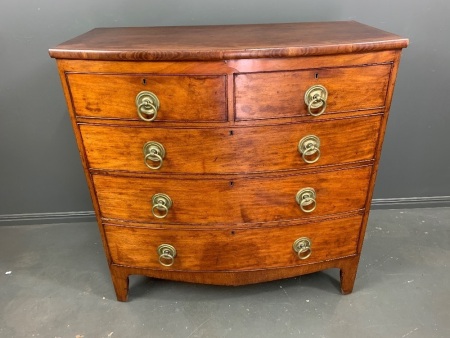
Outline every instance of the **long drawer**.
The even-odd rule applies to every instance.
[[[201,174],[266,172],[284,170],[291,170],[347,163],[373,159],[382,115],[310,123],[270,126],[238,128],[197,129],[191,128],[182,129],[117,127],[82,124],[80,128],[90,168],[95,169],[142,172],[183,173]],[[164,147],[165,155],[163,159],[148,157],[148,149],[143,146],[152,141],[158,142]],[[312,140],[317,148],[302,155],[298,149],[299,141],[305,138]],[[148,168],[144,161],[147,155],[147,164],[155,169]]]
[[[235,77],[236,107],[236,120],[268,119],[299,116],[309,116],[304,98],[305,94],[310,87],[318,85],[325,87],[328,93],[326,110],[324,108],[324,115],[331,113],[370,109],[380,109],[384,107],[391,68],[390,63],[380,65],[369,65],[354,67],[328,68],[293,71],[269,72],[239,74]],[[313,109],[313,113],[317,113],[323,108]]]
[[[118,74],[95,74],[69,73],[67,77],[73,104],[76,115],[100,118],[110,118],[132,120],[138,120],[136,97],[142,91],[148,91],[156,95],[160,104],[156,119],[158,121],[227,121],[226,96],[226,76],[222,75],[207,76],[203,75],[168,75],[160,76],[149,74],[134,75]]]
[[[352,255],[356,253],[362,216],[354,216],[347,218],[327,221],[306,225],[294,225],[282,227],[246,229],[234,229],[180,230],[150,229],[109,225],[105,225],[105,233],[113,263],[127,266],[157,269],[163,268],[173,270],[198,271],[251,270],[263,268],[267,269],[281,267],[286,267],[313,263]],[[173,259],[162,257],[162,262],[168,265],[174,263],[169,267],[164,267],[159,263],[160,257],[158,247],[163,244],[168,244],[175,248],[176,254]],[[300,238],[307,238],[310,244],[309,249],[305,248],[304,255],[305,259],[300,259],[293,247],[294,242]]]
[[[104,219],[116,219],[147,223],[198,224],[224,223],[231,224],[287,220],[359,210],[364,207],[372,166],[363,166],[358,168],[300,175],[289,175],[274,177],[242,177],[231,180],[214,178],[208,179],[191,179],[162,176],[143,178],[94,174],[93,179],[101,214]],[[163,207],[158,208],[158,202],[154,202],[152,197],[157,194],[168,195],[173,205],[167,210]],[[316,195],[312,196],[311,187]],[[299,205],[303,201],[302,210]],[[297,201],[298,193],[301,198]]]

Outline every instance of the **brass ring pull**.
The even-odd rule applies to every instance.
[[[326,109],[327,106],[327,102],[322,98],[318,97],[314,97],[314,98],[308,105],[308,113],[313,116],[318,116],[324,113]],[[313,112],[312,110],[314,106],[318,106],[323,108],[321,110],[317,112]]]
[[[303,260],[308,258],[311,256],[312,252],[311,245],[311,241],[309,238],[305,237],[301,237],[296,240],[293,244],[293,249],[297,254],[298,258]]]
[[[324,113],[327,107],[327,100],[328,94],[327,90],[324,86],[320,85],[316,85],[311,87],[305,92],[304,101],[307,106],[308,114],[314,116],[318,116]],[[320,108],[319,112],[315,110]]]
[[[163,145],[157,142],[153,141],[150,141],[145,144],[143,148],[144,160],[144,164],[149,168],[153,170],[157,170],[161,168],[163,163],[163,160],[165,156],[165,149]],[[158,163],[154,166],[152,162]]]
[[[152,209],[151,209],[153,216],[159,219],[165,218],[168,214],[169,210],[172,206],[172,202],[171,198],[167,195],[162,193],[158,193],[154,195],[153,194],[152,201]],[[163,213],[158,213],[157,211],[161,211]]]
[[[154,204],[152,208],[152,213],[154,216],[155,217],[160,219],[165,218],[168,214],[169,208],[163,204]],[[155,212],[156,210],[163,211],[163,215],[162,213],[161,215]]]
[[[157,109],[155,105],[151,102],[148,100],[144,100],[143,102],[138,105],[138,114],[141,119],[145,121],[152,121],[156,118],[157,114]],[[149,118],[142,116],[145,115],[149,115],[150,117]]]
[[[304,162],[309,164],[317,162],[319,160],[321,153],[319,147],[320,149],[320,140],[317,136],[313,135],[309,135],[304,137],[299,141],[298,147],[298,151],[302,154],[302,158]],[[316,156],[315,157],[311,159],[312,154],[313,155],[316,154]]]
[[[152,121],[156,119],[158,110],[160,105],[159,100],[155,94],[151,92],[147,91],[142,91],[137,94],[135,101],[137,109],[137,113],[140,119],[148,122]]]
[[[173,265],[174,263],[175,258],[177,254],[175,247],[169,244],[162,244],[158,246],[157,250],[159,257],[158,259],[160,264],[164,266],[169,267]]]
[[[161,168],[162,167],[163,159],[159,154],[155,153],[149,153],[145,156],[144,160],[144,164],[145,163],[147,167],[153,170],[157,170]],[[155,166],[153,166],[150,164],[149,164],[148,160],[152,161],[153,162],[158,162],[159,164]]]
[[[297,192],[296,196],[296,200],[299,205],[301,210],[306,213],[310,213],[314,211],[315,210],[317,205],[316,198],[316,193],[314,189],[312,188],[304,188]]]

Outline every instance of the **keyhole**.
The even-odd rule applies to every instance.
[[[235,135],[234,134],[233,130],[230,130],[229,135],[231,136]]]
[[[147,81],[145,78],[143,79],[142,80],[142,84],[145,85],[146,85]]]
[[[319,74],[317,73],[315,73],[315,79],[318,79],[319,78]]]

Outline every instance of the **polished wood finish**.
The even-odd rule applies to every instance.
[[[168,223],[189,224],[194,222],[199,225],[218,223],[234,224],[239,223],[268,222],[282,219],[286,220],[327,215],[358,210],[364,207],[368,188],[367,183],[371,173],[371,165],[357,168],[299,175],[290,175],[275,177],[240,177],[233,179],[197,179],[156,177],[152,179],[123,176],[92,175],[102,216],[106,219],[117,219],[148,223],[157,222],[161,224]],[[165,193],[172,199],[173,205],[165,219],[156,219],[151,212],[152,205],[151,198],[155,193]],[[316,209],[309,214],[300,210],[295,198],[298,191],[311,186],[316,192]]]
[[[292,225],[284,227],[268,227],[236,229],[232,227],[228,229],[214,228],[195,230],[181,228],[177,230],[152,229],[124,226],[105,225],[105,231],[113,263],[126,266],[156,269],[161,267],[158,261],[157,247],[161,244],[167,243],[176,247],[177,253],[172,266],[163,268],[167,271],[240,271],[260,269],[263,265],[266,269],[310,264],[357,254],[356,253],[362,217],[358,215],[353,217],[327,221],[306,225]],[[300,259],[292,249],[293,242],[299,237],[308,237],[311,241],[311,256],[304,260]]]
[[[352,293],[355,277],[354,272],[358,265],[359,255],[353,255],[342,258],[323,261],[313,264],[298,265],[285,268],[265,269],[261,269],[246,271],[210,271],[206,272],[202,271],[198,272],[194,271],[172,271],[159,268],[157,269],[139,268],[119,265],[114,263],[110,265],[111,274],[118,301],[127,301],[128,297],[128,281],[130,275],[142,275],[155,278],[194,283],[233,286],[245,285],[258,283],[299,276],[333,268],[339,269],[341,273],[340,278],[340,291],[344,294]]]
[[[408,40],[387,32],[353,21],[343,21],[339,22],[323,22],[274,24],[166,27],[104,28],[98,28],[64,43],[50,50],[50,55],[55,58],[68,59],[111,60],[219,60],[255,58],[295,57],[309,55],[326,55],[397,49],[407,47]]]
[[[376,115],[308,123],[286,124],[278,126],[241,127],[208,129],[202,128],[134,128],[130,127],[86,124],[80,124],[83,140],[90,169],[109,171],[124,171],[153,174],[158,173],[185,173],[198,174],[251,173],[277,171],[307,170],[316,167],[342,164],[372,160],[375,155],[375,148],[382,117],[381,113]],[[165,147],[166,153],[162,167],[157,170],[151,170],[144,164],[143,145],[149,141],[157,141]],[[321,151],[318,161],[314,163],[306,163],[298,149],[298,142],[307,135],[315,135],[320,139]],[[310,161],[317,155],[307,157]],[[342,130],[352,131],[342,134]],[[127,163],[125,168],[122,163]]]
[[[341,272],[341,292],[345,294],[352,292],[365,233],[383,140],[402,48],[407,46],[409,40],[354,22],[262,25],[96,29],[50,50],[50,55],[56,58],[62,83],[83,165],[88,182],[118,301],[128,300],[128,275],[137,274],[178,281],[227,285],[241,285],[291,277],[337,267]],[[153,92],[160,98],[161,106],[157,120],[150,122],[139,121],[134,101],[137,93],[144,90]],[[308,116],[303,98],[308,86],[323,84],[329,91],[328,107],[322,116]],[[144,166],[142,148],[147,140],[163,143],[167,152],[160,170],[151,170]],[[306,135],[316,135],[321,139],[321,157],[316,163],[306,164],[297,150],[299,140]],[[168,194],[174,202],[166,218],[157,220],[151,213],[151,196],[159,192]],[[301,211],[295,199],[296,191],[309,186],[317,191],[317,208],[311,214]],[[156,247],[161,244],[174,244],[178,253],[172,268],[159,265]],[[312,240],[312,255],[304,260],[298,259],[292,245],[296,239],[305,236]]]
[[[167,121],[227,121],[226,106],[226,81],[225,76],[184,76],[180,75],[168,76],[157,76],[149,74],[132,75],[112,74],[67,74],[67,80],[71,89],[72,101],[77,115],[101,118],[110,118],[134,120],[139,120],[135,100],[137,94],[142,91],[149,91],[155,94],[161,103],[156,120]]]
[[[304,101],[304,94],[312,85],[319,84],[327,88],[328,94],[326,114],[356,110],[383,109],[385,100],[391,65],[384,65],[366,66],[346,68],[315,69],[309,70],[285,72],[274,72],[243,74],[236,75],[235,80],[236,102],[236,120],[263,119],[282,117],[308,116],[307,107]],[[310,115],[310,120],[315,118]]]

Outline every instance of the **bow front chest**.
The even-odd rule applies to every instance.
[[[128,292],[128,276],[134,274],[179,281],[226,285],[239,285],[280,279],[332,268],[341,269],[341,289],[344,294],[352,291],[364,237],[382,144],[402,48],[408,45],[407,39],[355,22],[325,22],[257,25],[125,28],[98,28],[49,50],[50,56],[56,59],[113,281],[118,301],[126,301]]]

